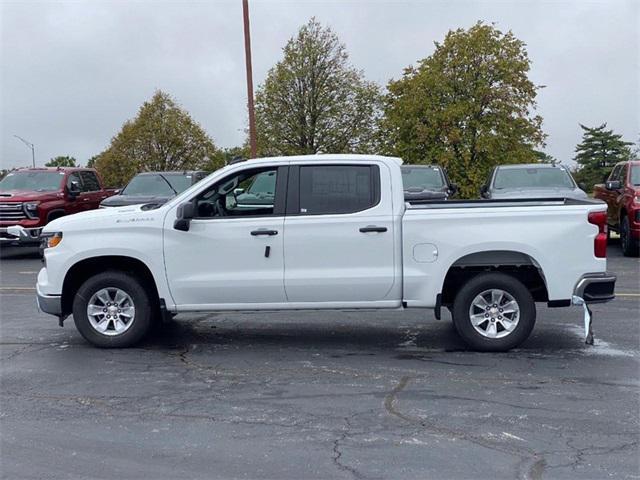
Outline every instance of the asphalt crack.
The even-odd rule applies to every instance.
[[[367,479],[364,475],[354,468],[344,463],[341,459],[343,455],[341,449],[341,445],[350,434],[351,424],[348,416],[343,419],[346,425],[346,427],[340,436],[333,441],[333,462],[339,470],[349,473],[353,478],[360,479]]]
[[[546,461],[541,454],[524,447],[509,446],[455,429],[438,425],[423,418],[411,416],[398,409],[398,395],[407,387],[411,380],[410,376],[403,376],[385,397],[384,402],[384,408],[391,415],[411,424],[417,425],[434,434],[441,435],[454,439],[464,441],[495,451],[520,458],[517,467],[517,478],[528,480],[536,480],[540,479],[546,467]]]

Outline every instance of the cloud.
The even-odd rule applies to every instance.
[[[246,124],[246,100],[241,1],[112,2],[2,2],[1,12],[0,168],[30,164],[30,151],[12,135],[18,134],[35,143],[38,165],[57,155],[73,155],[82,163],[105,148],[125,120],[134,117],[141,104],[159,88],[171,93],[222,147],[242,143]],[[255,86],[264,80],[269,68],[280,59],[283,44],[313,15],[336,31],[347,46],[354,64],[365,71],[367,77],[384,85],[391,78],[400,76],[403,68],[430,54],[449,29],[469,26],[479,19],[492,23],[525,41],[533,64],[531,78],[547,87],[539,94],[539,112],[545,119],[544,127],[549,136],[547,151],[563,161],[569,160],[580,137],[579,122],[594,126],[605,121],[630,141],[639,139],[639,4],[633,1],[573,2],[514,1],[400,2],[394,1],[250,2]]]

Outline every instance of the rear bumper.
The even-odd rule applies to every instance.
[[[12,226],[10,227],[0,227],[0,245],[4,246],[11,245],[39,245],[40,241],[40,236],[42,231],[42,227],[32,228],[25,228],[21,226]]]
[[[582,276],[576,285],[574,291],[574,295],[583,299],[587,303],[602,303],[610,301],[615,298],[615,283],[617,278],[614,274],[607,272],[600,272],[598,273],[589,273]]]
[[[39,286],[36,286],[36,291],[37,305],[39,310],[45,313],[53,315],[59,316],[62,314],[61,295],[46,295],[40,292]]]

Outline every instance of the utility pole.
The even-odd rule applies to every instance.
[[[247,90],[249,121],[250,158],[256,158],[257,154],[255,115],[253,89],[251,51],[249,14],[248,0],[242,0],[243,9],[244,31],[245,53],[247,84]]]
[[[27,146],[30,147],[30,148],[32,152],[32,164],[35,169],[35,155],[34,144],[17,135],[15,135],[13,136],[17,138],[21,141]]]

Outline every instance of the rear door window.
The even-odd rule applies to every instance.
[[[330,214],[346,214],[366,210],[376,205],[379,201],[379,171],[376,165],[314,165],[312,166],[301,166],[299,170],[299,197],[298,214],[307,215]]]

